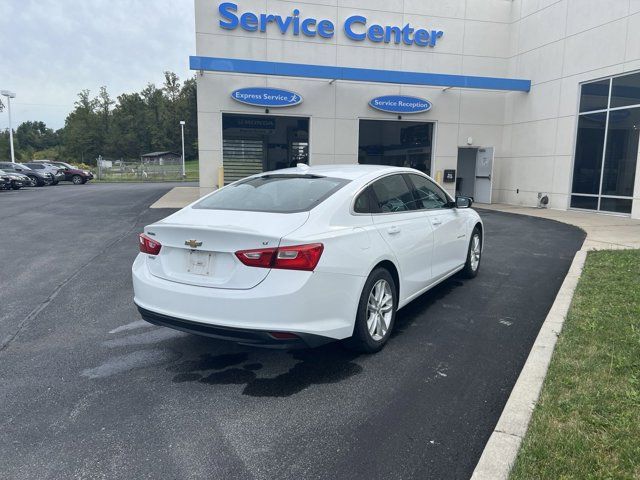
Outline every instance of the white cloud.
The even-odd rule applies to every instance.
[[[139,91],[149,82],[162,83],[164,70],[173,70],[183,79],[191,74],[188,68],[188,57],[195,53],[194,12],[193,0],[3,0],[3,7],[0,13],[0,88],[16,91],[17,97],[12,104],[13,127],[26,120],[42,120],[55,129],[62,127],[66,116],[71,110],[80,90],[89,89],[96,94],[101,85],[106,85],[113,98],[124,92]],[[7,111],[0,113],[0,130],[8,126]]]

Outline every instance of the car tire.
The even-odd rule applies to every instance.
[[[482,234],[479,228],[475,227],[471,235],[465,265],[461,272],[461,276],[468,279],[475,278],[478,273],[482,256]]]
[[[359,302],[354,328],[353,336],[345,342],[346,346],[353,350],[363,353],[374,353],[380,351],[389,339],[394,325],[398,302],[396,285],[395,281],[389,271],[383,268],[377,268],[369,276],[364,286]]]
[[[13,185],[10,187],[14,190],[18,190],[23,187],[20,187],[22,186]]]
[[[79,175],[73,175],[71,180],[74,185],[80,185],[84,183],[84,182],[83,178]]]
[[[45,182],[41,180],[36,177],[29,177],[35,185],[37,187],[41,187],[45,185]]]
[[[59,181],[54,181],[50,184],[53,185],[58,185]]]

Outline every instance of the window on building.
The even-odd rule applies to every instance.
[[[631,213],[632,203],[638,159],[640,135],[640,73],[636,73],[588,83],[582,85],[574,163],[572,192],[570,206],[575,208],[627,214]]]
[[[363,164],[388,165],[414,168],[430,175],[431,167],[433,136],[433,123],[389,120],[359,120],[359,144],[358,163]]]

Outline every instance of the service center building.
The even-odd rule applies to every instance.
[[[535,206],[546,201],[551,208],[597,211],[640,218],[640,177],[637,173],[640,120],[640,0],[310,0],[303,2],[276,0],[239,0],[232,2],[196,0],[196,55],[190,58],[191,69],[197,71],[200,175],[201,187],[207,190],[254,173],[308,163],[312,165],[345,163],[382,164],[414,167],[435,177],[451,194],[468,195],[483,203],[497,202]]]

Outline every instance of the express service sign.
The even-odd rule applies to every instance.
[[[244,88],[233,91],[231,95],[232,99],[244,104],[256,106],[274,108],[295,106],[301,103],[303,99],[299,94],[287,90],[271,88],[253,87],[255,88]]]
[[[385,112],[401,114],[410,114],[421,113],[431,110],[432,104],[428,101],[418,97],[394,95],[388,95],[374,98],[368,104],[373,108]]]

